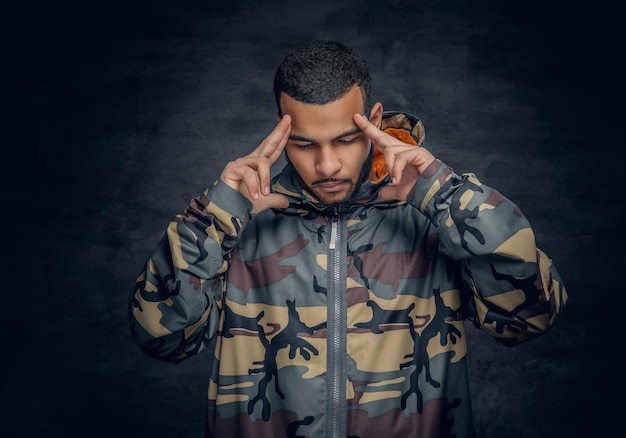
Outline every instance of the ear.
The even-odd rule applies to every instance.
[[[373,125],[379,128],[380,128],[382,120],[383,111],[383,107],[381,103],[380,102],[376,102],[372,107],[371,112],[370,110],[369,120]]]

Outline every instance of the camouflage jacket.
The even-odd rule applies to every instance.
[[[218,437],[394,437],[473,436],[466,356],[465,319],[510,346],[540,335],[553,325],[568,296],[551,260],[536,247],[532,229],[516,205],[469,174],[459,175],[441,161],[435,161],[417,182],[407,202],[381,202],[376,196],[389,177],[362,185],[354,202],[341,211],[329,212],[299,188],[293,168],[289,165],[273,180],[272,189],[290,198],[290,208],[253,214],[249,201],[220,181],[190,203],[184,214],[175,217],[138,278],[130,303],[131,336],[146,354],[175,363],[214,345],[215,357],[210,371],[206,435]],[[386,113],[383,127],[399,137],[421,143],[424,134],[420,121],[409,115]]]

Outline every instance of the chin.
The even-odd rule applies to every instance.
[[[339,192],[335,194],[326,194],[315,193],[315,194],[319,201],[330,206],[343,204],[349,201],[354,191],[352,186],[350,190]]]

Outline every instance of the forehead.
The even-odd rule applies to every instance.
[[[332,135],[336,135],[342,132],[355,127],[353,116],[356,113],[363,114],[364,110],[363,98],[361,89],[356,86],[352,88],[338,100],[322,105],[305,103],[298,101],[283,93],[280,100],[282,112],[291,116],[292,120],[292,134],[296,134],[306,136],[327,134]]]

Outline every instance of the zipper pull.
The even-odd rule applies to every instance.
[[[338,220],[334,217],[331,223],[330,245],[329,247],[331,250],[335,250],[336,248],[337,231],[338,227]]]

